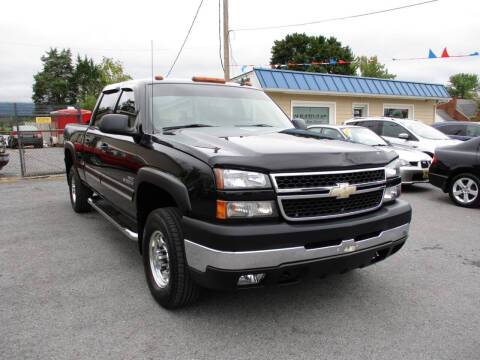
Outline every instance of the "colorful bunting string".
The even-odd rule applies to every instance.
[[[445,47],[442,53],[439,57],[430,49],[429,50],[428,57],[407,58],[394,58],[391,60],[396,61],[415,60],[432,59],[453,58],[465,57],[478,56],[480,55],[479,52],[474,52],[469,54],[455,55],[449,55],[449,54],[446,47]]]
[[[291,66],[301,66],[324,65],[338,65],[356,63],[360,62],[357,60],[351,61],[347,61],[340,59],[336,60],[334,59],[330,59],[327,61],[319,62],[311,61],[313,62],[303,63],[292,63],[282,64],[256,65],[252,64],[242,65],[230,65],[233,66],[241,66],[241,71],[244,72],[249,67],[262,67],[279,68],[283,68]],[[377,61],[372,59],[373,60],[368,60],[369,63]]]

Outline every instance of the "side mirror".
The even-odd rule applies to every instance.
[[[409,134],[405,133],[400,133],[398,136],[398,138],[406,140],[409,140],[410,138]]]
[[[308,128],[305,121],[303,119],[299,118],[296,118],[292,120],[292,122],[295,128],[301,130],[307,130]]]
[[[120,114],[105,114],[100,121],[99,128],[101,132],[120,135],[135,136],[137,133],[135,129],[129,127],[129,119],[128,115]]]

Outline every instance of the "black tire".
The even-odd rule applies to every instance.
[[[146,279],[152,295],[157,302],[166,309],[173,309],[182,307],[192,303],[198,298],[199,292],[199,288],[191,279],[186,260],[183,233],[181,226],[181,216],[178,208],[168,207],[154,210],[148,215],[143,234],[143,259]],[[154,276],[155,261],[154,256],[150,257],[156,250],[158,254],[163,253],[162,257],[167,259],[168,269],[167,282],[158,281],[164,278],[156,272]],[[160,238],[163,243],[161,250],[155,246],[155,242]],[[156,260],[161,261],[165,262],[165,260]]]
[[[82,213],[91,211],[91,207],[88,203],[88,199],[92,196],[92,191],[84,185],[78,175],[73,166],[72,166],[68,174],[68,181],[70,198],[72,207],[74,211],[78,213]]]
[[[449,195],[452,201],[458,206],[470,208],[480,207],[480,180],[477,176],[470,173],[463,173],[458,175],[457,175],[450,181],[449,190]],[[458,194],[459,191],[462,191],[462,185],[467,193]]]

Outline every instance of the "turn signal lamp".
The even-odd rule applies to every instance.
[[[192,76],[192,81],[197,82],[203,82],[216,83],[220,83],[224,84],[226,82],[225,79],[220,78],[216,78],[204,77],[194,76],[193,78]]]

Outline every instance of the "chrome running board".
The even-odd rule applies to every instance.
[[[127,237],[131,240],[134,241],[138,241],[138,234],[132,231],[126,227],[117,222],[114,218],[105,211],[98,205],[95,202],[92,198],[88,198],[88,204],[99,213],[107,220],[119,230]]]

